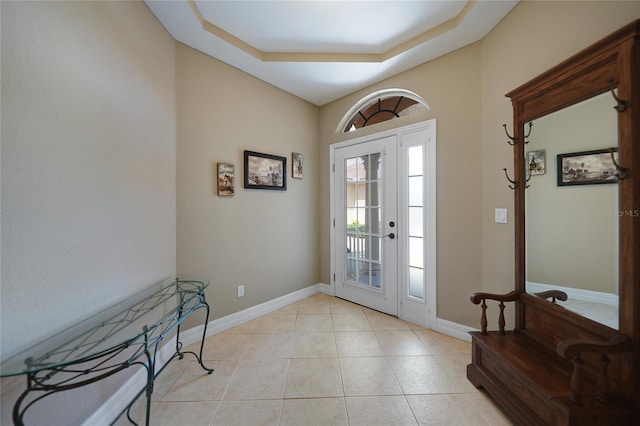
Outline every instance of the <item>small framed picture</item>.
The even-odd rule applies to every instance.
[[[557,186],[617,183],[618,179],[614,162],[614,155],[617,155],[617,149],[607,149],[561,154],[557,155]]]
[[[303,175],[303,154],[294,152],[293,154],[292,152],[292,176],[293,178],[302,179]]]
[[[217,192],[219,196],[233,196],[235,192],[235,176],[234,165],[230,163],[225,163],[221,162],[217,164]]]
[[[527,164],[528,172],[530,176],[540,175],[544,175],[546,172],[546,154],[545,150],[538,150],[536,151],[529,151],[527,154]]]
[[[244,150],[244,188],[251,189],[286,190],[287,186],[286,177],[287,161],[286,157],[277,156]]]

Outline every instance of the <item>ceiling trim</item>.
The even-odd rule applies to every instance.
[[[428,42],[458,27],[476,4],[478,0],[470,0],[455,17],[427,31],[380,54],[344,53],[334,53],[328,52],[324,53],[298,52],[266,52],[262,51],[205,19],[194,0],[186,0],[203,30],[241,50],[263,62],[330,62],[353,63],[381,63]]]
[[[464,19],[477,3],[477,0],[469,0],[457,16],[415,37],[408,41],[403,43],[396,47],[390,49],[382,54],[383,62],[391,58],[414,48],[436,38],[437,37],[447,32],[451,31],[460,25]]]
[[[237,37],[225,31],[219,27],[206,20],[202,15],[194,0],[187,0],[187,2],[195,16],[204,30],[253,56],[262,61],[263,52],[250,45]]]

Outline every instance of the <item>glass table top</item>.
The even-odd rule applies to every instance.
[[[0,377],[12,376],[31,373],[67,365],[82,363],[108,354],[115,349],[138,345],[149,347],[157,343],[183,321],[187,312],[195,310],[201,304],[204,290],[209,284],[209,280],[203,277],[183,275],[167,279],[140,292],[64,330],[45,340],[2,361],[0,365]],[[145,354],[142,349],[137,356]]]

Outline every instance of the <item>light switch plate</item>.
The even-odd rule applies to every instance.
[[[506,224],[507,222],[507,209],[505,208],[495,208],[495,222],[497,223],[501,223]]]

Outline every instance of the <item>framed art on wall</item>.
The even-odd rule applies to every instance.
[[[294,152],[293,154],[292,152],[292,177],[295,178],[302,179],[303,175],[303,154]]]
[[[614,164],[614,153],[618,153],[616,148],[605,149],[562,154],[557,154],[557,186],[616,183],[618,179],[616,173],[616,168]]]
[[[527,152],[527,165],[530,175],[544,175],[546,172],[546,157],[545,150],[538,150],[536,151],[531,151]]]
[[[234,165],[230,163],[225,163],[221,162],[217,164],[217,194],[220,196],[233,196],[235,192],[235,176]]]
[[[244,150],[244,188],[253,189],[286,190],[286,157],[272,155]]]

